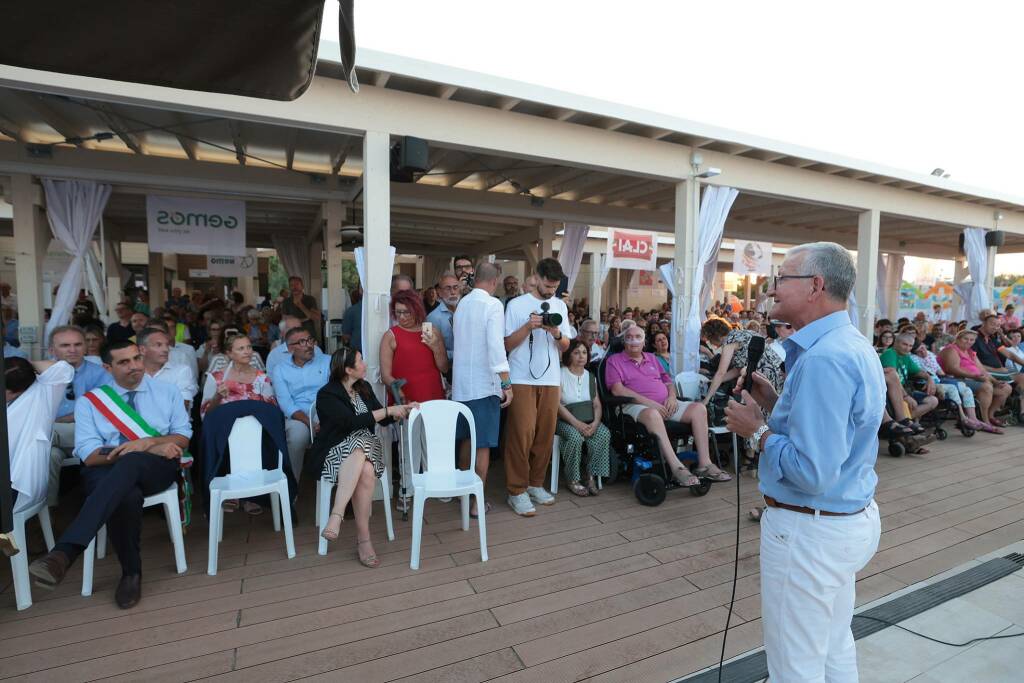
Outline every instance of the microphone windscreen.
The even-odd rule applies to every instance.
[[[753,375],[764,354],[766,341],[764,337],[755,335],[751,339],[748,345],[747,361],[743,389],[747,391],[751,391],[753,380]]]

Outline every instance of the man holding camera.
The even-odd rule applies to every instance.
[[[555,499],[543,486],[551,456],[560,398],[560,356],[569,345],[568,309],[556,293],[564,275],[559,261],[545,257],[536,266],[536,288],[508,303],[505,315],[505,346],[508,356],[514,397],[508,411],[504,449],[504,458],[509,506],[520,516],[533,516],[536,512],[533,504],[552,505]]]
[[[474,288],[475,270],[472,259],[467,255],[458,255],[453,258],[453,267],[454,273],[462,288],[460,294],[462,296],[466,296]]]

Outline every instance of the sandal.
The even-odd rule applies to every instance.
[[[991,424],[979,421],[977,428],[978,429],[985,432],[995,434],[1004,434],[1005,432],[1001,427],[995,426]]]
[[[236,512],[239,508],[239,501],[236,499],[232,499],[230,500],[226,500],[222,502],[222,510],[225,512]]]
[[[492,507],[490,502],[485,502],[485,514],[491,511]],[[478,519],[480,514],[471,511],[469,515],[471,519]]]
[[[926,430],[918,423],[908,418],[905,419],[900,421],[899,424],[904,427],[911,430],[914,435],[917,435],[922,433]]]
[[[374,554],[364,557],[359,554],[359,546],[365,543],[370,543],[372,539],[366,539],[364,540],[357,540],[356,549],[359,562],[364,566],[368,568],[376,568],[380,566],[380,559]]]
[[[326,524],[321,534],[323,538],[329,541],[335,541],[339,538],[341,522],[345,519],[342,514],[332,512],[329,516],[329,520],[332,517],[339,517],[339,531],[333,531],[328,528]]]
[[[588,488],[580,483],[579,481],[568,482],[567,488],[574,494],[581,497],[587,497],[589,494]]]
[[[698,486],[700,483],[700,479],[692,473],[690,471],[685,465],[681,465],[673,471],[673,478],[681,487],[687,487]]]
[[[1006,423],[1002,420],[993,417],[989,419],[989,424],[999,428],[1006,426]]]
[[[764,509],[763,507],[756,507],[747,512],[750,519],[756,522],[760,522]]]
[[[732,476],[710,463],[708,467],[695,469],[693,473],[702,479],[706,479],[713,482],[724,482],[731,481]]]
[[[246,501],[242,503],[242,508],[245,512],[251,516],[256,516],[262,514],[263,508],[258,504],[251,501]]]
[[[913,453],[918,455],[922,455],[929,454],[930,450],[922,446],[923,447],[920,447],[915,451]]]
[[[911,428],[894,421],[890,421],[890,422],[883,424],[879,433],[880,437],[885,439],[906,437],[913,436],[914,432]]]
[[[587,491],[590,496],[595,496],[599,495],[600,491],[593,476],[588,479],[587,486]]]

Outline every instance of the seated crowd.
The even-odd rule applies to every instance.
[[[204,483],[228,470],[225,459],[204,452],[214,430],[229,430],[235,416],[252,414],[275,423],[287,453],[283,463],[296,497],[301,477],[325,479],[337,487],[323,537],[338,540],[347,505],[353,510],[358,561],[369,568],[380,566],[368,526],[374,489],[397,453],[388,432],[376,428],[405,420],[420,402],[449,398],[466,404],[474,418],[476,473],[486,482],[493,452],[500,448],[508,506],[527,518],[556,499],[544,486],[556,435],[562,475],[571,494],[599,496],[599,479],[615,476],[619,462],[601,395],[630,398],[621,410],[650,433],[669,474],[682,486],[732,479],[710,457],[709,425],[721,423],[721,400],[746,370],[750,341],[760,335],[770,340],[755,371],[779,394],[784,389],[786,341],[794,328],[765,314],[716,303],[702,326],[699,351],[707,390],[689,400],[680,396],[670,370],[671,312],[668,304],[652,310],[610,308],[591,320],[584,299],[571,306],[557,290],[564,274],[556,259],[541,259],[521,290],[517,277],[502,277],[500,265],[459,255],[435,286],[417,292],[409,276],[392,278],[389,328],[380,340],[361,339],[359,290],[343,319],[343,345],[331,355],[322,350],[320,306],[295,277],[279,298],[250,305],[236,292],[226,299],[196,291],[189,297],[174,288],[164,307],[152,311],[145,291],[137,291],[116,306],[116,320],[104,328],[84,291],[70,325],[57,326],[48,337],[49,362],[28,363],[5,335],[7,415],[19,417],[10,435],[16,510],[41,501],[57,506],[62,467],[81,462],[86,501],[51,551],[29,567],[39,586],[54,587],[105,524],[123,570],[114,598],[123,609],[137,604],[141,595],[140,533],[143,497],[164,491],[184,477]],[[920,418],[946,400],[966,426],[998,434],[1003,430],[1002,412],[1013,389],[1024,385],[1020,324],[1009,309],[1004,316],[984,315],[978,329],[936,320],[878,321],[875,341],[888,386],[888,429],[897,434],[917,432]],[[362,352],[366,343],[379,344],[380,381],[391,390],[383,403],[372,390]],[[689,426],[697,462],[692,471],[679,459],[671,422]],[[468,425],[459,423],[457,461],[462,469],[470,467]],[[264,507],[257,499],[225,502],[224,510],[259,515]],[[48,452],[35,454],[32,433],[52,433]],[[193,451],[205,476],[184,474]],[[470,515],[481,514],[474,499]]]

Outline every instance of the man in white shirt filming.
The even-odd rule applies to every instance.
[[[560,398],[560,356],[568,347],[570,339],[567,306],[555,293],[564,274],[558,260],[546,258],[539,261],[536,270],[536,288],[508,303],[505,315],[505,348],[508,353],[512,386],[515,396],[508,411],[505,443],[503,452],[509,505],[520,516],[533,516],[536,512],[533,504],[552,505],[555,499],[543,486],[551,456]]]
[[[476,440],[476,472],[485,483],[488,472],[490,449],[498,446],[500,411],[512,402],[513,393],[504,343],[504,313],[501,301],[493,296],[501,273],[500,265],[482,261],[476,267],[473,288],[459,303],[454,316],[453,399],[464,403],[473,414]],[[469,469],[470,455],[467,430],[456,435],[460,439],[459,467]],[[475,517],[477,500],[474,496],[470,514]]]

